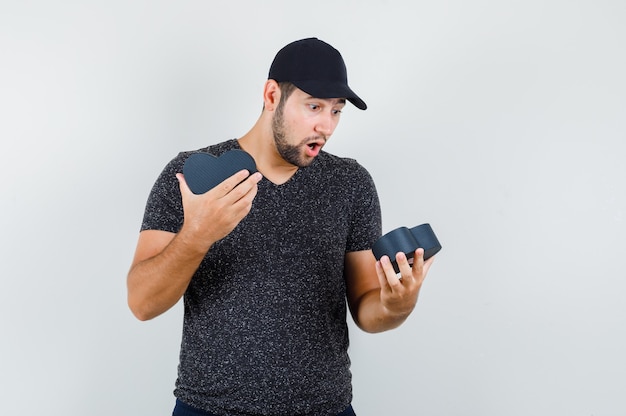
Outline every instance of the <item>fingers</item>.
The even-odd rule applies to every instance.
[[[379,280],[382,287],[383,283],[391,288],[398,288],[402,285],[417,283],[421,284],[425,277],[434,259],[430,258],[428,261],[424,261],[424,249],[418,247],[410,261],[405,254],[401,252],[397,253],[395,258],[399,273],[396,272],[391,261],[388,256],[383,256],[377,264],[377,270],[379,276]]]
[[[191,193],[191,190],[190,190],[182,173],[176,173],[176,177],[179,183],[180,191],[181,191],[181,195],[185,195]]]
[[[420,248],[416,250],[414,257],[414,261],[412,269],[413,274],[420,283],[424,280],[433,262],[434,262],[435,256],[430,257],[428,260],[424,260],[424,250]]]
[[[262,175],[258,172],[251,175],[248,170],[243,170],[236,173],[222,182],[209,192],[213,192],[217,198],[221,198],[231,194],[234,190],[238,190],[232,196],[237,200],[250,191],[262,179]]]
[[[381,303],[390,314],[406,316],[412,310],[415,305],[419,288],[415,283],[411,273],[411,269],[404,253],[397,253],[396,258],[400,271],[399,275],[395,271],[392,263],[388,256],[383,256],[377,263],[377,270],[381,287]]]
[[[255,189],[255,185],[262,179],[262,174],[258,172],[251,175],[247,170],[241,170],[225,180],[214,188],[207,192],[212,194],[217,199],[230,195],[235,188],[240,188],[237,192],[231,195],[234,202],[240,199],[252,189]],[[181,194],[191,194],[192,192],[188,186],[182,173],[177,173],[176,176],[179,182]],[[239,185],[245,185],[240,187]]]
[[[408,314],[415,306],[424,279],[433,259],[424,261],[424,250],[420,248],[413,253],[412,264],[404,253],[400,252],[396,254],[395,259],[399,273],[396,272],[391,261],[388,256],[383,256],[376,263],[376,270],[381,288],[381,301],[385,308],[392,313],[397,314]]]
[[[392,291],[387,277],[387,272],[382,263],[388,263],[390,264],[389,260],[387,256],[383,256],[379,261],[377,261],[375,266],[380,286],[381,286],[382,290],[387,292]],[[393,266],[392,269],[393,271]],[[394,274],[395,276],[395,271]]]
[[[251,176],[247,170],[241,170],[225,180],[212,189],[202,194],[194,194],[189,187],[182,172],[175,175],[178,180],[184,208],[187,206],[193,211],[197,211],[191,207],[207,207],[207,204],[215,205],[216,209],[231,207],[249,207],[257,193],[258,189],[257,185],[262,178],[262,173],[256,172]]]
[[[390,289],[391,290],[398,290],[402,286],[402,282],[400,278],[395,271],[392,263],[388,256],[384,255],[376,264],[378,277],[381,287]]]
[[[414,276],[417,281],[421,283],[423,281],[424,275],[423,268],[424,270],[424,251],[422,248],[418,248],[414,253],[412,269],[412,276]]]
[[[400,275],[403,280],[409,279],[413,277],[411,264],[408,258],[403,252],[396,253],[396,262],[400,271]],[[415,262],[415,257],[411,260]]]
[[[183,175],[179,173],[176,176],[179,182],[184,214],[184,221],[183,228],[198,240],[211,244],[223,238],[231,232],[237,225],[251,210],[253,201],[258,191],[258,182],[263,178],[260,173],[249,174],[248,170],[242,170],[228,178],[214,188],[203,194],[199,195],[193,194],[187,184]]]
[[[423,266],[423,272],[424,276],[427,275],[430,268],[435,259],[436,256],[432,256],[427,260],[424,261]]]

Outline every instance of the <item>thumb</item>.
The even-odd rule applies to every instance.
[[[181,173],[176,173],[176,177],[179,183],[179,187],[180,189],[181,195],[192,193],[190,189],[187,184],[183,174]]]

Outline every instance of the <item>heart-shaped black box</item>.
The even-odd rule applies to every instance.
[[[186,160],[183,167],[183,174],[188,186],[194,194],[203,194],[216,186],[234,174],[244,169],[248,170],[251,174],[257,171],[256,164],[252,156],[243,150],[233,149],[222,154],[221,156],[217,157],[208,153],[195,153],[190,155]]]
[[[409,229],[406,227],[400,227],[387,233],[378,239],[374,244],[372,249],[377,260],[379,260],[383,255],[387,255],[391,261],[395,271],[399,274],[399,269],[395,257],[398,252],[403,252],[409,260],[414,257],[414,253],[417,248],[424,248],[424,259],[426,260],[440,251],[442,247],[432,229],[431,225],[427,223]]]

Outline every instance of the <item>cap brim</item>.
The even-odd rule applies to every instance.
[[[353,105],[362,110],[366,110],[368,105],[355,93],[350,88],[348,85],[341,83],[323,82],[325,81],[314,80],[316,81],[292,81],[293,84],[303,91],[312,96],[318,98],[344,98],[351,102]]]

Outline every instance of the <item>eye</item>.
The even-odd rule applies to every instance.
[[[309,108],[313,111],[316,111],[320,109],[320,106],[317,104],[312,103],[308,104]]]
[[[343,111],[339,109],[335,109],[332,111],[333,115],[337,115],[337,116],[341,114],[342,112]]]

